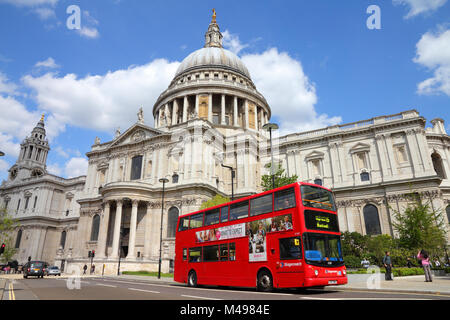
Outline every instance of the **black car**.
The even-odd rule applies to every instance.
[[[30,261],[23,266],[23,276],[24,278],[28,278],[28,276],[36,276],[42,278],[44,277],[46,270],[48,266],[46,262],[40,261]]]

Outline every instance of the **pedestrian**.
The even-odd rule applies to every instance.
[[[370,262],[364,257],[362,261],[361,262],[362,267],[366,269],[368,269],[370,265]]]
[[[83,270],[83,275],[87,274],[86,273],[87,268],[88,268],[86,264],[85,264],[83,268],[84,272]]]
[[[383,263],[386,269],[385,276],[385,280],[390,281],[392,281],[392,263],[389,250],[388,252],[387,250],[383,259]]]
[[[421,264],[424,270],[425,276],[425,282],[432,282],[432,276],[431,271],[429,258],[428,253],[424,250],[423,249],[418,252],[417,257],[418,260],[421,261]]]
[[[408,268],[412,268],[413,266],[413,265],[410,258],[408,256],[407,261],[407,266]]]
[[[436,256],[434,263],[435,263],[435,267],[438,268],[440,268],[441,265],[439,260]]]
[[[94,263],[91,267],[90,274],[94,274],[95,272],[95,267]]]

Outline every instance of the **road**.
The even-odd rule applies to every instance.
[[[410,293],[398,293],[366,291],[340,291],[338,287],[313,290],[279,290],[269,293],[257,292],[253,289],[207,287],[191,288],[182,284],[164,283],[156,283],[147,280],[99,277],[95,278],[83,278],[76,280],[65,278],[57,278],[47,277],[43,279],[33,278],[9,281],[6,285],[3,300],[188,300],[203,301],[234,300],[258,301],[269,300],[291,300],[304,301],[319,300],[323,301],[332,300],[450,300],[450,295],[441,295]]]

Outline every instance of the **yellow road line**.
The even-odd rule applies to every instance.
[[[13,287],[13,283],[11,281],[9,284],[9,300],[15,300],[15,296]]]

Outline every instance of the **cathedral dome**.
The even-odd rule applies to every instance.
[[[179,66],[176,73],[175,77],[185,72],[189,72],[199,68],[210,67],[217,68],[221,68],[237,72],[249,78],[250,76],[248,70],[244,64],[239,58],[239,57],[230,51],[220,47],[210,46],[212,47],[205,47],[195,51],[185,58]]]

